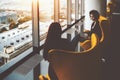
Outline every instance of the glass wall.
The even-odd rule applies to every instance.
[[[5,64],[9,62],[25,51],[31,48],[32,46],[32,12],[32,0],[0,0],[0,65],[1,65]],[[54,0],[39,0],[39,22],[40,44],[42,44],[44,43],[43,39],[44,40],[47,34],[48,28],[52,21],[53,23],[54,21]],[[67,1],[65,0],[59,0],[59,20],[61,24],[62,25],[68,24],[66,23],[67,15]]]
[[[26,50],[29,50],[32,46],[32,26],[33,25],[32,22],[32,0],[0,0],[0,66],[16,59],[18,56],[19,55],[23,54]],[[67,0],[58,0],[58,5],[53,4],[55,3],[55,0],[39,0],[39,17],[39,25],[40,33],[39,31],[40,41],[40,45],[44,44],[44,41],[46,37],[49,25],[52,23],[50,22],[54,22],[55,12],[55,10],[54,10],[56,6],[58,7],[58,15],[59,21],[62,26],[67,26]],[[72,4],[71,10],[72,14],[71,15],[73,20],[75,21],[75,0],[71,0]],[[32,48],[29,52],[25,53],[26,55],[32,52]],[[80,2],[79,4],[81,4]],[[25,56],[24,54],[23,56]]]
[[[40,46],[43,45],[47,34],[48,29],[50,24],[55,21],[55,18],[56,16],[62,27],[66,26],[67,28],[67,17],[68,12],[67,12],[69,8],[67,8],[67,1],[69,0],[0,0],[0,74],[11,67],[12,67],[12,69],[14,64],[19,62],[19,61],[23,60],[24,57],[28,55],[32,52],[34,51],[34,47],[37,47],[33,44],[40,43]],[[71,5],[71,17],[72,21],[75,21],[75,1],[77,0],[71,0],[72,4]],[[32,4],[32,1],[39,1],[39,7],[36,8],[35,4],[33,8]],[[81,15],[80,8],[81,10],[81,2],[79,2],[79,15]],[[37,34],[37,37],[35,37],[36,35],[34,34]],[[40,53],[41,55],[42,51],[42,49]],[[36,9],[38,9],[39,8],[38,12]],[[35,15],[35,14],[39,14],[40,15]],[[37,20],[39,17],[39,21]],[[57,3],[58,5],[54,4]],[[57,9],[59,10],[54,10]],[[39,29],[38,27],[39,24]],[[39,40],[40,37],[40,42]],[[39,48],[38,46],[37,49]],[[42,63],[41,65],[43,66]],[[79,0],[81,1],[83,0]]]
[[[43,41],[45,38],[47,34],[48,28],[52,21],[53,23],[54,19],[53,21],[54,9],[54,0],[39,0],[39,22],[40,26],[39,24],[40,28],[39,27],[40,31],[40,42],[41,40],[40,45],[41,45],[45,42]]]
[[[33,0],[0,0],[0,65],[2,65],[6,63],[7,63],[13,59],[17,56],[24,52],[25,50],[29,49],[32,45],[32,26],[31,9],[31,1]]]

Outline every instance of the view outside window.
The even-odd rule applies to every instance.
[[[45,36],[47,35],[44,33],[48,31],[48,28],[52,21],[53,23],[54,21],[54,9],[55,5],[54,4],[54,0],[39,0],[39,17],[40,21],[39,19],[40,23],[40,29],[41,41],[43,37],[44,39],[44,35]],[[67,16],[67,0],[57,0],[59,1],[59,5],[56,6],[59,6],[59,20],[62,26],[63,26],[68,23],[66,22]]]
[[[32,13],[32,0],[0,0],[0,65],[2,65],[10,61],[22,53],[27,50],[31,47],[32,47]],[[47,34],[48,28],[52,21],[53,23],[54,19],[54,0],[39,0],[39,19],[40,39],[40,43],[42,43],[43,45],[46,36]],[[59,16],[59,20],[62,26],[65,26],[63,25],[67,24],[67,0],[59,0],[59,9],[60,11]],[[73,13],[75,12],[73,11],[72,11]]]
[[[58,1],[60,2],[60,9],[59,20],[62,26],[65,26],[67,23],[67,0],[62,0]]]
[[[39,20],[40,24],[39,22],[40,26],[39,24],[40,28],[40,38],[41,44],[40,42],[41,46],[44,42],[41,40],[45,39],[45,38],[47,34],[48,28],[52,21],[53,23],[54,19],[53,21],[54,9],[54,0],[39,0]]]
[[[19,55],[20,54],[24,51],[30,48],[32,45],[31,40],[32,42],[32,27],[31,10],[31,0],[0,0],[0,65],[4,64],[8,62],[12,59]]]

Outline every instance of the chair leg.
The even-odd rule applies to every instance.
[[[49,76],[46,76],[46,77],[42,75],[40,75],[39,78],[39,80],[50,80]]]

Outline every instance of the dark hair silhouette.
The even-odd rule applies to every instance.
[[[88,13],[91,14],[92,14],[96,20],[98,20],[100,15],[98,11],[96,10],[92,10]]]
[[[54,42],[54,41],[58,41],[61,37],[61,33],[62,31],[61,26],[58,22],[54,22],[50,24],[47,35],[46,40],[44,46],[45,50],[46,49],[52,48],[50,46],[55,43]],[[48,51],[47,49],[46,51]]]
[[[55,39],[61,37],[61,31],[62,33],[61,26],[58,22],[54,22],[50,24],[52,25],[49,26],[48,32],[47,39]]]
[[[61,33],[62,31],[61,26],[58,22],[54,22],[50,24],[47,35],[46,40],[44,46],[44,55],[43,55],[45,59],[47,58],[47,54],[49,50],[50,49],[54,47],[55,48],[54,46],[56,45],[55,42],[59,41],[61,38]],[[58,46],[59,46],[59,45],[58,44]]]

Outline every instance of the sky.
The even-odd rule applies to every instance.
[[[31,10],[32,2],[32,0],[0,0],[0,9],[7,9],[20,10]],[[39,5],[42,10],[48,10],[48,8],[52,8],[53,7],[52,3],[53,5],[53,0],[39,0],[40,5],[39,3]]]
[[[0,8],[3,9],[11,9],[24,10],[30,10],[31,8],[31,1],[33,0],[0,0]]]

